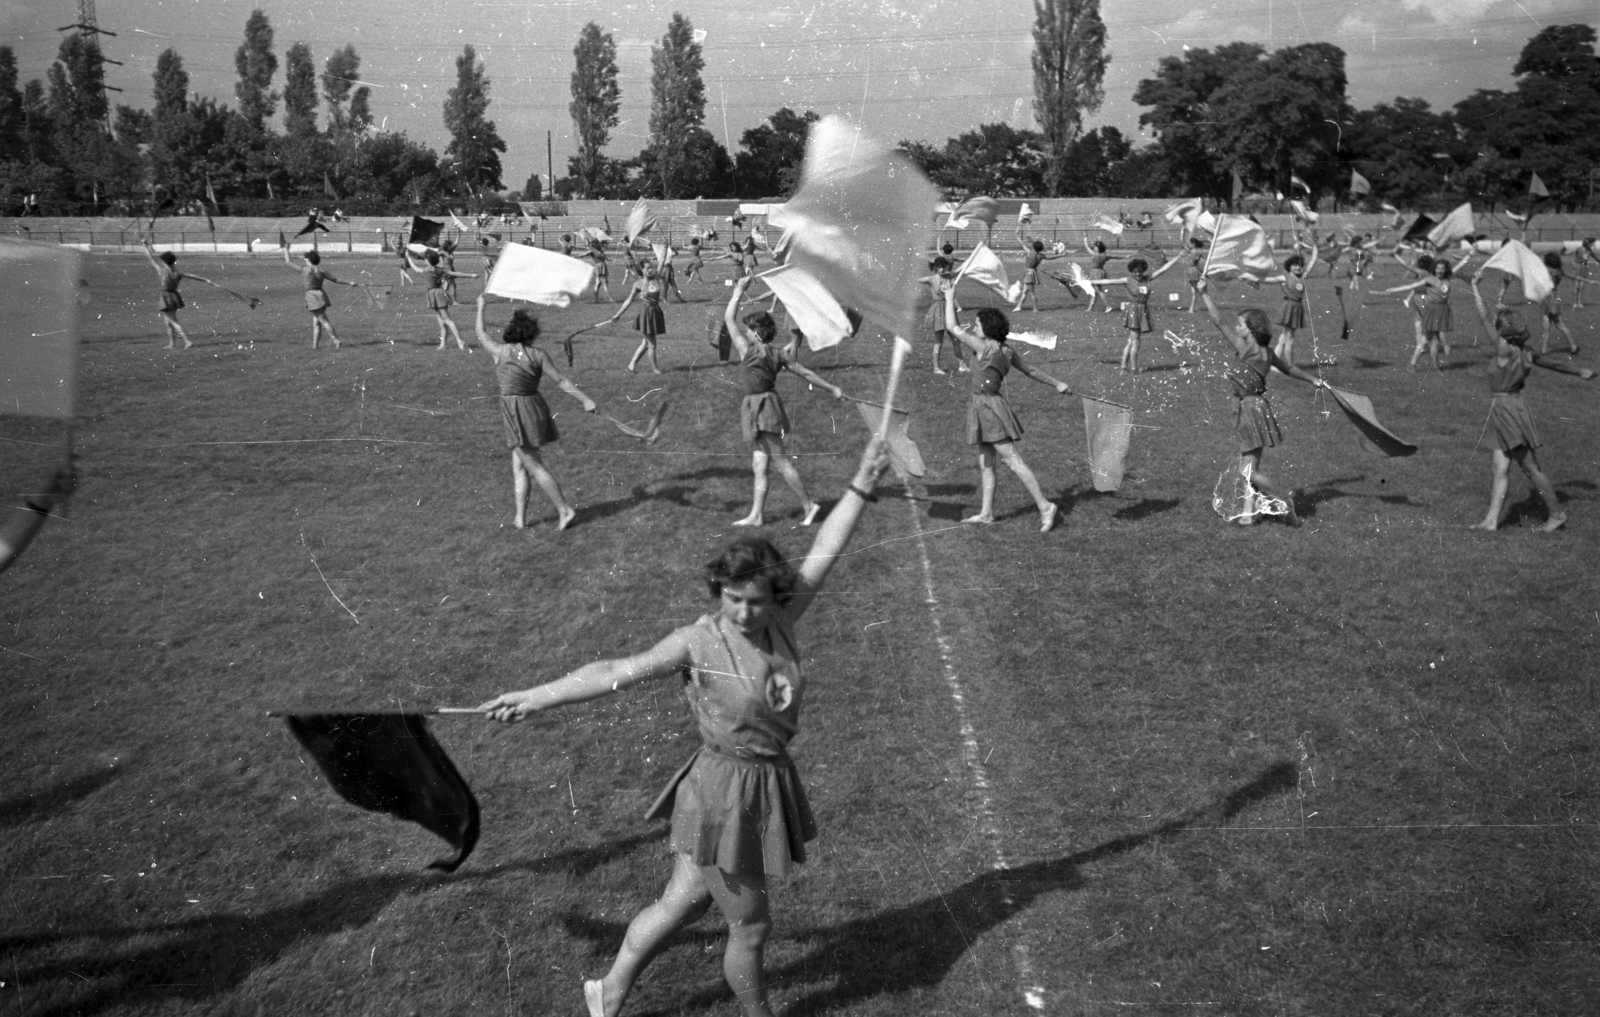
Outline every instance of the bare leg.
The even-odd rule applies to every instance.
[[[1490,501],[1485,517],[1478,523],[1472,527],[1492,532],[1498,528],[1509,481],[1508,477],[1510,461],[1508,454],[1500,449],[1493,449],[1493,475]]]
[[[810,498],[797,469],[787,456],[781,438],[764,433],[760,437],[767,450],[769,456],[787,485],[801,501],[805,513],[801,524],[810,526],[820,510],[820,504]]]
[[[701,868],[693,864],[687,855],[677,855],[671,878],[659,899],[639,912],[630,923],[622,944],[609,971],[600,982],[603,994],[603,1010],[606,1017],[613,1017],[620,1012],[635,981],[644,968],[677,932],[703,917],[713,900]]]
[[[531,482],[529,475],[524,467],[519,450],[513,450],[511,458],[513,469],[514,495],[515,510],[513,524],[516,529],[524,529],[526,525],[526,509]]]
[[[940,353],[945,341],[946,331],[941,329],[934,332],[934,342],[932,356],[932,370],[935,375],[943,375],[947,373],[940,367]]]
[[[453,337],[459,349],[464,350],[468,348],[462,339],[455,323],[447,311],[440,311],[442,326],[447,329],[451,337]],[[443,344],[441,341],[441,349]]]
[[[1561,510],[1557,496],[1548,477],[1541,469],[1534,449],[1527,447],[1521,447],[1510,452],[1510,456],[1516,461],[1542,499],[1547,509],[1547,522],[1543,528],[1543,532],[1552,532],[1562,527],[1567,521],[1566,514]]]
[[[980,510],[976,515],[964,518],[962,522],[987,524],[994,522],[993,506],[996,487],[995,458],[995,446],[987,443],[979,443],[979,461],[981,504]]]
[[[168,334],[168,342],[166,348],[173,348],[176,340],[181,339],[186,349],[194,346],[173,313],[162,311],[160,313]]]
[[[701,867],[703,881],[728,922],[729,938],[725,949],[723,966],[725,979],[739,1001],[744,1017],[774,1017],[766,1000],[764,969],[764,947],[772,928],[769,899],[765,877],[761,875],[738,875],[724,872],[714,867]]]
[[[634,373],[638,362],[647,351],[649,345],[647,339],[642,339],[629,361],[627,370]]]
[[[1274,482],[1260,470],[1261,449],[1242,454],[1242,459],[1248,459],[1251,463],[1251,484],[1258,491],[1267,497],[1283,501],[1288,509],[1288,519],[1291,525],[1298,526],[1300,522],[1293,499],[1292,493],[1279,491]]]
[[[558,530],[565,530],[574,519],[576,514],[575,510],[564,498],[557,481],[543,463],[537,448],[522,446],[515,450],[522,459],[523,466],[558,511]]]
[[[1289,363],[1293,363],[1293,353],[1295,338],[1295,331],[1285,328],[1280,334],[1276,351],[1279,357]]]
[[[1564,321],[1565,320],[1557,319],[1556,326],[1562,333],[1565,337],[1568,343],[1569,353],[1576,354],[1581,350],[1576,343],[1572,333]]]
[[[1045,498],[1037,478],[1017,451],[1014,442],[1004,442],[995,444],[995,450],[1001,460],[1022,483],[1034,501],[1041,517],[1041,532],[1047,532],[1053,527],[1057,511],[1057,506]]]
[[[339,348],[340,343],[330,319],[327,317],[326,312],[318,312],[314,317],[315,321],[314,324],[320,324],[332,342],[335,349]]]
[[[753,488],[751,509],[745,516],[734,522],[734,526],[762,526],[764,509],[768,486],[767,470],[769,463],[769,456],[763,443],[758,442],[752,453]]]

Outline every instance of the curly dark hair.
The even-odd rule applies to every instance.
[[[515,311],[503,332],[503,343],[527,346],[534,343],[541,333],[541,328],[536,317],[524,308]]]
[[[1005,314],[997,308],[985,307],[977,311],[976,318],[984,337],[1003,343],[1009,335],[1009,322]]]
[[[941,255],[934,258],[929,266],[936,271],[946,271],[951,267],[951,263],[949,259]]]
[[[425,261],[431,266],[438,266],[440,259],[438,253],[431,249],[425,252]]]
[[[1098,253],[1106,253],[1106,248],[1103,242],[1096,240],[1092,245],[1094,250]]]
[[[1557,252],[1552,251],[1547,253],[1543,257],[1543,263],[1549,268],[1558,271],[1562,269],[1562,260],[1560,256]]]
[[[1419,255],[1414,266],[1419,270],[1425,272],[1432,272],[1435,259],[1430,255],[1425,253]]]
[[[306,253],[304,257],[306,261],[313,265],[317,265],[320,264],[320,255],[315,249]]]
[[[1032,249],[1036,252],[1043,252],[1045,248],[1044,242],[1035,239],[1032,243]]]
[[[160,260],[169,266],[173,265],[176,260],[176,255],[170,251],[164,251],[159,256]]]
[[[947,257],[951,256],[955,250],[952,244],[946,241],[941,248],[941,253]]]
[[[1295,254],[1286,259],[1283,267],[1285,271],[1291,271],[1297,267],[1303,268],[1305,263],[1304,259],[1301,255]]]
[[[731,583],[764,582],[777,604],[786,605],[792,597],[798,578],[798,572],[770,541],[761,537],[752,536],[737,539],[730,543],[717,558],[706,564],[706,582],[711,597],[720,597],[725,585]]]
[[[774,320],[767,311],[757,311],[745,315],[742,320],[746,327],[755,332],[763,343],[769,344],[776,338],[776,325]]]
[[[1127,267],[1130,274],[1137,276],[1143,275],[1149,271],[1149,267],[1148,263],[1145,259],[1136,257],[1130,260]]]
[[[1435,259],[1434,266],[1435,273],[1439,278],[1447,280],[1453,277],[1453,264],[1448,260],[1443,258]]]
[[[1496,330],[1500,337],[1512,345],[1521,346],[1530,338],[1530,333],[1521,315],[1515,310],[1502,308],[1497,312],[1494,323]]]
[[[1238,311],[1238,320],[1245,325],[1246,329],[1258,346],[1267,347],[1272,341],[1272,323],[1271,319],[1264,310],[1257,308],[1245,308]]]

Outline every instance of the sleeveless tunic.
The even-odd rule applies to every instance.
[[[537,447],[557,441],[559,435],[547,405],[538,391],[542,377],[542,364],[533,352],[522,346],[513,346],[509,360],[494,365],[499,388],[504,436],[507,447]]]
[[[647,278],[642,281],[640,292],[643,304],[637,313],[633,325],[634,329],[650,337],[656,336],[665,332],[666,326],[661,302],[665,287],[659,276],[655,278]]]
[[[314,313],[327,309],[330,305],[330,301],[324,289],[324,274],[318,266],[308,264],[302,267],[301,272],[306,289],[304,296],[305,304],[308,311]]]
[[[1025,253],[1025,272],[1023,280],[1024,285],[1028,286],[1036,284],[1038,280],[1038,270],[1044,259],[1041,253],[1030,248]]]
[[[178,288],[182,278],[182,273],[173,266],[163,266],[160,301],[161,305],[161,310],[169,313],[174,312],[186,306]]]
[[[1235,430],[1239,452],[1243,453],[1258,449],[1278,446],[1282,441],[1282,433],[1266,394],[1266,385],[1271,366],[1271,356],[1268,348],[1254,345],[1246,353],[1238,355],[1237,362],[1228,375],[1236,401]]]
[[[741,404],[741,429],[746,442],[756,443],[761,433],[770,433],[782,438],[791,427],[780,398],[775,390],[776,377],[788,360],[783,351],[768,344],[757,341],[747,349],[741,360],[742,374],[746,393]]]
[[[1553,283],[1550,293],[1541,302],[1541,309],[1549,320],[1558,322],[1561,312],[1561,301],[1559,295],[1559,288],[1565,274],[1559,269],[1548,269]]]
[[[1287,273],[1282,283],[1284,301],[1277,322],[1279,326],[1291,330],[1299,330],[1306,327],[1305,300],[1305,284],[1303,280]]]
[[[428,288],[427,293],[427,304],[430,310],[444,310],[451,306],[452,302],[451,296],[445,288],[446,275],[447,269],[440,265],[431,265],[425,270]]]
[[[1424,333],[1437,332],[1447,332],[1452,330],[1452,314],[1448,299],[1450,283],[1444,282],[1441,289],[1437,290],[1431,286],[1424,289],[1420,303],[1421,325]]]
[[[1541,444],[1532,413],[1523,400],[1523,388],[1532,368],[1531,353],[1520,348],[1515,348],[1510,362],[1505,365],[1491,363],[1489,372],[1492,397],[1488,426],[1493,432],[1497,448],[1507,452],[1524,446],[1536,450]]]
[[[982,350],[971,361],[972,385],[967,414],[967,444],[972,445],[994,444],[1019,440],[1024,434],[1022,423],[1001,392],[1005,378],[1013,366],[1012,353],[1004,343],[985,337]]]
[[[702,747],[678,770],[647,813],[647,819],[671,818],[671,847],[695,863],[735,874],[786,876],[794,864],[805,862],[805,843],[818,835],[816,823],[787,746],[797,731],[805,682],[790,624],[780,608],[770,618],[763,639],[752,640],[714,614],[704,615],[688,629],[693,663],[685,673],[685,694],[701,737]]]
[[[1111,260],[1111,256],[1105,253],[1096,253],[1090,258],[1089,279],[1104,279],[1108,278],[1105,265]]]
[[[1149,307],[1150,289],[1148,282],[1129,282],[1124,285],[1130,298],[1124,320],[1124,329],[1140,334],[1153,332],[1153,325]]]
[[[945,277],[936,277],[927,284],[931,294],[931,302],[924,319],[925,324],[929,331],[936,336],[940,332],[948,331],[945,307],[945,294],[951,287],[951,280]]]

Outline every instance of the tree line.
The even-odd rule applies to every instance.
[[[616,40],[596,23],[585,24],[575,45],[569,110],[577,149],[549,195],[536,172],[518,192],[502,193],[503,140],[488,115],[490,80],[472,45],[464,45],[442,113],[451,140],[442,153],[382,127],[355,48],[347,43],[317,66],[309,45],[296,41],[284,54],[281,92],[272,86],[279,68],[271,23],[259,8],[248,17],[236,56],[235,106],[191,94],[181,58],[173,48],[159,54],[149,109],[108,105],[100,50],[93,34],[67,34],[45,79],[20,85],[13,50],[0,45],[0,209],[89,213],[201,204],[239,214],[276,215],[334,201],[352,213],[381,213],[465,201],[480,209],[518,198],[783,198],[796,184],[814,111],[783,107],[740,135],[740,149],[732,154],[706,130],[701,36],[680,12],[652,48],[647,146],[630,159],[605,153],[622,106]],[[1526,203],[1535,172],[1559,207],[1593,206],[1600,129],[1600,68],[1594,28],[1581,24],[1544,27],[1523,46],[1510,90],[1479,90],[1445,111],[1410,97],[1356,111],[1348,101],[1344,51],[1326,42],[1274,49],[1243,41],[1162,58],[1133,94],[1151,141],[1140,147],[1114,126],[1082,131],[1083,120],[1101,107],[1107,56],[1098,0],[1034,0],[1034,130],[988,122],[941,143],[906,140],[899,147],[950,196],[1207,197],[1229,202],[1250,191],[1371,207],[1470,200],[1483,205]],[[270,122],[282,104],[282,129]]]

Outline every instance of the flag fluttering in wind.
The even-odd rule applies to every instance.
[[[1044,349],[1054,350],[1058,344],[1059,336],[1053,333],[1023,332],[1012,331],[1008,333],[1008,341],[1015,341],[1024,343]]]
[[[1305,203],[1297,199],[1289,201],[1295,217],[1310,224],[1315,224],[1321,216],[1318,213],[1311,211]]]
[[[78,340],[79,300],[83,284],[79,253],[71,249],[28,241],[0,239],[0,263],[11,286],[6,301],[7,328],[0,335],[0,413],[71,421],[74,415]]]
[[[637,239],[650,232],[657,225],[657,217],[647,204],[640,200],[630,212],[625,227],[625,243],[630,246]]]
[[[1364,395],[1328,386],[1326,390],[1332,395],[1349,420],[1357,429],[1364,440],[1363,444],[1388,457],[1403,457],[1412,455],[1419,447],[1404,440],[1382,425],[1375,413],[1371,400]]]
[[[1485,270],[1493,268],[1517,277],[1521,282],[1524,295],[1529,301],[1536,302],[1544,300],[1554,288],[1554,280],[1540,257],[1518,240],[1506,240],[1504,245],[1488,259],[1483,266]]]
[[[970,228],[975,221],[992,227],[998,220],[998,203],[992,198],[984,196],[973,196],[963,201],[954,207],[949,214],[942,228],[963,230]]]
[[[901,480],[925,476],[925,468],[918,445],[909,435],[910,413],[897,407],[891,411],[891,418],[885,436],[891,466]],[[858,399],[853,399],[868,429],[876,431],[881,423],[884,408],[882,404]]]
[[[968,278],[993,290],[1009,302],[1014,302],[1021,297],[1024,285],[1020,282],[1010,282],[1006,268],[1000,258],[985,242],[979,242],[959,269],[957,278]]]
[[[576,236],[586,243],[593,242],[608,243],[613,240],[608,231],[595,226],[583,226],[576,231]]]
[[[425,717],[416,713],[306,713],[285,716],[291,733],[324,772],[331,787],[348,802],[366,810],[386,813],[416,823],[447,841],[457,851],[456,858],[435,861],[428,866],[451,873],[469,857],[479,837],[479,806],[469,787],[445,752],[426,727]]]
[[[1384,225],[1392,229],[1399,225],[1401,214],[1398,208],[1388,203],[1381,203],[1380,206],[1386,217]]]
[[[575,258],[556,252],[520,244],[510,244],[503,248],[485,285],[485,292],[494,295],[557,307],[566,307],[592,289],[596,279],[596,268],[592,262]]]
[[[1536,198],[1548,198],[1551,196],[1549,191],[1537,173],[1532,171],[1530,179],[1528,192],[1531,197]]]
[[[1370,195],[1371,191],[1371,185],[1369,181],[1355,170],[1352,168],[1349,190],[1352,195]]]
[[[1428,239],[1430,231],[1438,225],[1438,221],[1427,215],[1419,213],[1417,217],[1402,235],[1402,240],[1411,241],[1415,240]]]
[[[1214,232],[1216,224],[1216,216],[1204,210],[1201,199],[1190,199],[1169,208],[1163,215],[1170,224],[1181,225],[1191,233],[1201,230]]]
[[[1220,214],[1202,274],[1208,276],[1229,273],[1246,272],[1259,275],[1271,272],[1276,266],[1264,229],[1250,218]]]
[[[323,188],[325,196],[332,197],[338,200],[339,196],[333,185],[327,172],[325,170],[324,177]]]
[[[1095,294],[1096,290],[1081,264],[1077,262],[1070,262],[1070,275],[1071,285],[1079,289],[1087,296],[1092,298]]]
[[[1443,248],[1452,243],[1475,233],[1475,221],[1470,203],[1463,203],[1450,212],[1428,232],[1428,238],[1436,248]]]
[[[1297,175],[1291,174],[1290,180],[1291,186],[1291,193],[1294,188],[1299,188],[1305,191],[1309,195],[1311,191],[1309,184]]]
[[[1235,168],[1231,170],[1232,182],[1231,198],[1237,202],[1243,195],[1245,190],[1244,183],[1237,169]]]
[[[1102,213],[1095,218],[1095,226],[1101,230],[1105,231],[1117,236],[1121,236],[1125,228],[1121,222],[1110,217],[1109,215]]]
[[[802,331],[809,349],[818,350],[833,346],[854,335],[861,322],[859,315],[853,321],[850,315],[834,298],[825,286],[802,268],[786,264],[760,274],[758,278],[767,284],[782,302],[792,325]]]
[[[444,227],[442,223],[419,217],[414,215],[407,244],[425,247],[437,247],[437,243]]]
[[[659,242],[651,244],[651,250],[659,266],[663,266],[667,265],[673,253],[672,248],[665,242]]]
[[[1131,411],[1129,407],[1085,395],[1082,399],[1088,449],[1088,456],[1094,489],[1101,492],[1117,491],[1121,487],[1124,474],[1124,462],[1131,435]]]
[[[870,137],[840,116],[827,116],[811,129],[800,184],[793,197],[768,218],[773,227],[791,232],[786,265],[801,269],[824,287],[841,307],[850,307],[896,336],[915,334],[918,282],[925,270],[925,255],[931,236],[927,212],[938,203],[937,191],[916,166],[887,144]]]
[[[459,218],[453,210],[448,210],[451,219],[458,232],[466,233],[471,231],[471,227],[467,225],[464,221]]]

